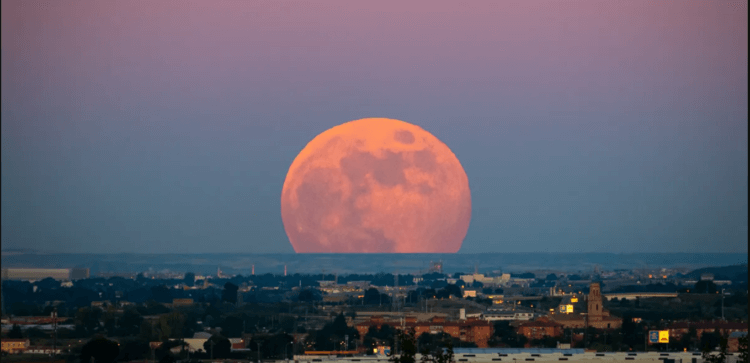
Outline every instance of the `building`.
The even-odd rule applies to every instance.
[[[465,289],[463,292],[463,298],[472,297],[477,297],[477,290],[473,289]]]
[[[747,323],[720,321],[704,321],[702,322],[679,322],[671,324],[668,328],[669,330],[670,337],[674,339],[678,339],[689,332],[690,328],[694,328],[696,331],[698,338],[704,333],[711,333],[717,330],[723,335],[730,335],[736,332],[743,332],[747,333],[748,329]]]
[[[730,352],[739,352],[739,339],[743,337],[747,338],[748,331],[743,331],[745,332],[734,332],[730,334],[729,335],[727,345],[727,350]]]
[[[619,328],[622,324],[622,319],[610,315],[609,311],[603,308],[602,296],[599,283],[591,283],[588,294],[586,304],[587,309],[586,313],[576,313],[554,314],[550,316],[552,320],[560,324],[565,328],[580,328],[593,327],[599,329],[614,329]]]
[[[54,353],[55,354],[61,354],[63,350],[59,347],[45,346],[29,346],[24,352],[24,353],[31,354],[45,354],[50,355]]]
[[[639,292],[635,293],[617,293],[605,294],[604,297],[607,300],[617,299],[622,300],[633,300],[647,298],[674,298],[678,297],[678,293],[669,293],[647,292]]]
[[[12,354],[16,354],[24,352],[30,345],[30,339],[7,339],[3,338],[0,342],[2,352],[3,351]]]
[[[173,298],[172,306],[174,307],[187,306],[191,306],[194,304],[194,300],[191,298],[175,298],[174,300]]]
[[[518,329],[518,333],[523,335],[529,339],[541,339],[548,336],[553,337],[560,336],[563,331],[563,325],[543,317],[538,319],[533,321],[525,322],[519,325]]]
[[[411,329],[419,336],[424,333],[430,333],[435,334],[441,332],[448,334],[463,341],[475,343],[479,347],[488,347],[488,341],[492,334],[492,325],[487,321],[474,318],[463,320],[449,321],[442,317],[434,317],[426,321],[419,321],[414,317],[408,317],[387,321],[379,316],[372,316],[369,321],[356,324],[356,328],[360,334],[362,340],[372,326],[379,328],[383,325],[389,325],[397,329]]]
[[[20,280],[35,281],[42,280],[46,278],[51,278],[64,281],[70,280],[71,276],[71,269],[47,269],[25,268],[8,268],[2,270],[2,278],[5,280]]]
[[[490,310],[481,314],[481,319],[488,321],[527,321],[532,320],[535,316],[534,312],[508,311],[494,311]]]
[[[65,319],[64,318],[48,316],[19,316],[17,317],[13,317],[6,322],[3,322],[3,324],[14,325],[35,325],[52,324],[56,321],[58,324]]]
[[[508,283],[511,279],[510,274],[503,274],[499,276],[490,277],[492,276],[485,276],[484,274],[474,273],[476,274],[464,275],[460,275],[459,278],[467,284],[470,285],[474,282],[480,282],[485,285],[503,285]]]
[[[70,280],[88,279],[90,276],[90,270],[87,268],[74,268],[70,270]]]
[[[241,350],[246,348],[245,340],[242,338],[227,338],[230,340],[231,346],[231,350]]]

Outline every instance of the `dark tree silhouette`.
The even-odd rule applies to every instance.
[[[187,272],[189,273],[186,273],[183,280],[186,286],[190,286],[190,287],[194,286],[195,280],[195,274],[191,272]]]
[[[364,296],[364,304],[368,305],[372,305],[389,304],[390,300],[389,296],[385,294],[381,294],[376,288],[371,288],[366,290]]]
[[[111,340],[109,340],[103,337],[95,337],[84,345],[81,350],[80,358],[81,362],[90,362],[93,357],[95,363],[114,363],[119,354],[119,344]]]
[[[298,301],[303,302],[310,302],[318,300],[314,290],[310,289],[306,289],[306,290],[301,291],[298,297]]]
[[[398,354],[393,354],[390,361],[396,363],[416,363],[417,346],[417,342],[414,330],[410,330],[406,332],[399,331],[398,334],[399,351]]]
[[[219,335],[214,334],[203,344],[204,350],[210,357],[215,358],[228,358],[230,354],[231,350],[231,342],[226,337]]]
[[[702,352],[702,357],[705,362],[716,363],[726,363],[727,349],[728,343],[727,338],[723,337],[719,335],[719,352],[715,354],[710,353],[714,347],[707,344],[705,345]]]
[[[714,281],[701,280],[696,283],[694,288],[694,292],[697,293],[705,293],[714,294],[718,292],[718,287],[712,282]]]
[[[23,334],[21,329],[19,325],[15,324],[14,324],[8,334],[8,338],[13,339],[21,339],[23,338]]]
[[[153,299],[157,302],[162,303],[171,303],[173,298],[170,290],[167,286],[161,285],[159,286],[155,286],[151,287],[151,295]]]
[[[148,342],[143,340],[133,339],[122,341],[120,356],[119,355],[118,361],[123,361],[125,362],[137,360],[141,360],[149,357],[150,349]]]
[[[239,287],[231,282],[228,282],[224,285],[224,289],[222,293],[222,301],[231,303],[233,304],[237,302],[237,294]]]

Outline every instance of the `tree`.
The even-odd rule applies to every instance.
[[[160,316],[158,323],[156,327],[159,333],[159,340],[162,341],[166,340],[170,338],[176,338],[178,339],[183,338],[182,333],[185,321],[184,315],[176,311],[171,313]]]
[[[237,302],[237,294],[239,287],[231,282],[227,282],[224,286],[224,289],[222,293],[222,301],[227,302],[234,304]]]
[[[113,363],[119,355],[119,344],[111,340],[109,340],[103,337],[95,337],[84,345],[81,350],[80,359],[81,362],[90,362],[93,357],[96,363]]]
[[[152,299],[159,303],[171,303],[173,298],[171,291],[167,286],[163,285],[158,285],[160,286],[155,286],[151,287],[151,293]]]
[[[243,332],[243,325],[244,321],[242,317],[234,315],[231,315],[224,318],[223,320],[219,325],[221,328],[222,335],[229,337],[240,337]]]
[[[494,324],[493,335],[492,342],[494,346],[523,347],[527,343],[528,339],[522,334],[518,334],[513,328],[508,321],[499,321]]]
[[[285,358],[285,354],[293,353],[293,346],[291,350],[289,347],[294,341],[293,337],[284,333],[272,335],[257,335],[252,338],[248,345],[251,351],[255,353],[250,356],[257,357],[258,355],[258,348],[260,348],[260,356],[267,359],[276,358]]]
[[[713,347],[707,344],[703,348],[702,357],[705,362],[714,363],[726,363],[727,347],[728,343],[726,337],[719,337],[719,352],[715,354],[711,353]]]
[[[220,335],[214,334],[203,344],[205,352],[209,354],[213,358],[228,358],[230,354],[231,350],[231,342],[225,337]]]
[[[171,350],[176,347],[180,347],[184,350],[188,344],[181,340],[169,340],[165,341],[155,350],[154,355],[157,360],[163,361],[164,359],[168,360],[172,359],[174,361]]]
[[[78,310],[75,317],[76,325],[80,325],[86,330],[89,335],[93,335],[97,331],[99,330],[100,326],[99,322],[103,314],[102,310],[98,308],[89,308],[85,307]]]
[[[312,302],[318,300],[319,300],[314,289],[306,289],[302,291],[301,291],[298,296],[298,301],[301,302]]]
[[[701,335],[700,342],[701,346],[704,351],[707,349],[710,351],[714,349],[715,347],[719,346],[721,342],[721,338],[722,338],[720,333],[718,329],[713,332],[705,332]]]
[[[23,338],[23,334],[21,329],[19,325],[15,324],[14,324],[8,334],[8,338],[13,339],[21,339]]]
[[[697,338],[697,331],[695,327],[694,326],[690,326],[688,333],[684,334],[681,338],[679,342],[679,348],[683,348],[685,349],[692,350],[694,343],[694,342]]]
[[[190,287],[194,286],[195,280],[195,274],[191,272],[185,273],[183,281],[185,285]]]
[[[748,335],[746,334],[743,336],[739,337],[738,342],[739,358],[739,362],[744,363],[750,363],[750,361],[748,355]]]
[[[442,289],[440,290],[444,290],[448,293],[449,297],[451,295],[455,296],[459,298],[463,297],[463,295],[462,291],[460,287],[454,284],[448,284]]]
[[[385,294],[381,294],[376,288],[371,288],[367,290],[366,289],[363,300],[364,299],[363,303],[367,305],[372,305],[389,304],[390,300],[389,296]]]
[[[413,330],[406,331],[408,332],[399,331],[398,334],[397,340],[399,344],[400,351],[398,355],[393,354],[390,361],[396,363],[415,363],[417,350],[415,334]]]
[[[129,339],[122,342],[120,348],[120,355],[118,359],[119,361],[128,362],[128,361],[141,360],[147,358],[150,352],[150,348],[148,342],[142,340],[136,339]]]
[[[556,281],[558,279],[556,274],[553,273],[551,273],[547,275],[545,279],[547,281]]]
[[[696,283],[694,288],[694,292],[697,293],[703,293],[714,294],[718,292],[718,288],[714,282],[713,281],[705,280],[701,280]]]
[[[31,339],[42,338],[48,338],[49,334],[46,333],[40,329],[35,327],[31,327],[26,330],[26,337]]]
[[[431,334],[426,332],[419,336],[417,340],[417,345],[422,356],[420,362],[425,363],[429,362],[433,363],[450,362],[453,360],[453,337],[443,331],[436,334]]]
[[[139,333],[141,324],[143,320],[142,316],[138,313],[136,309],[130,308],[124,310],[123,314],[118,321],[122,336],[133,336]]]
[[[373,348],[380,342],[384,342],[388,345],[393,345],[392,342],[394,341],[395,331],[391,326],[387,324],[382,324],[379,330],[376,326],[371,326],[363,339],[363,345],[367,350],[368,354],[371,354]]]

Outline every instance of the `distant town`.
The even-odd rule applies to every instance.
[[[472,357],[474,361],[555,357],[574,360],[588,356],[641,354],[650,359],[710,359],[714,350],[736,361],[746,348],[748,324],[747,264],[689,270],[669,268],[627,270],[596,267],[587,272],[541,271],[511,273],[472,271],[446,273],[442,261],[431,261],[420,274],[345,274],[329,273],[313,274],[287,273],[287,266],[281,274],[229,274],[218,267],[214,273],[172,272],[99,272],[95,275],[87,268],[2,268],[2,359],[62,359],[81,361],[108,344],[118,346],[113,361],[184,361],[206,359],[321,361],[327,359],[361,359],[386,360],[412,352],[421,357],[441,357],[449,346],[451,355]]]

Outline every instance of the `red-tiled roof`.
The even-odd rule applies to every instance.
[[[702,322],[679,322],[671,324],[667,329],[688,329],[691,327],[698,329],[719,329],[748,330],[748,324],[746,323],[735,322],[715,321],[704,321]]]
[[[561,324],[550,321],[536,320],[537,321],[533,321],[525,322],[519,325],[519,327],[559,327],[562,325]]]

